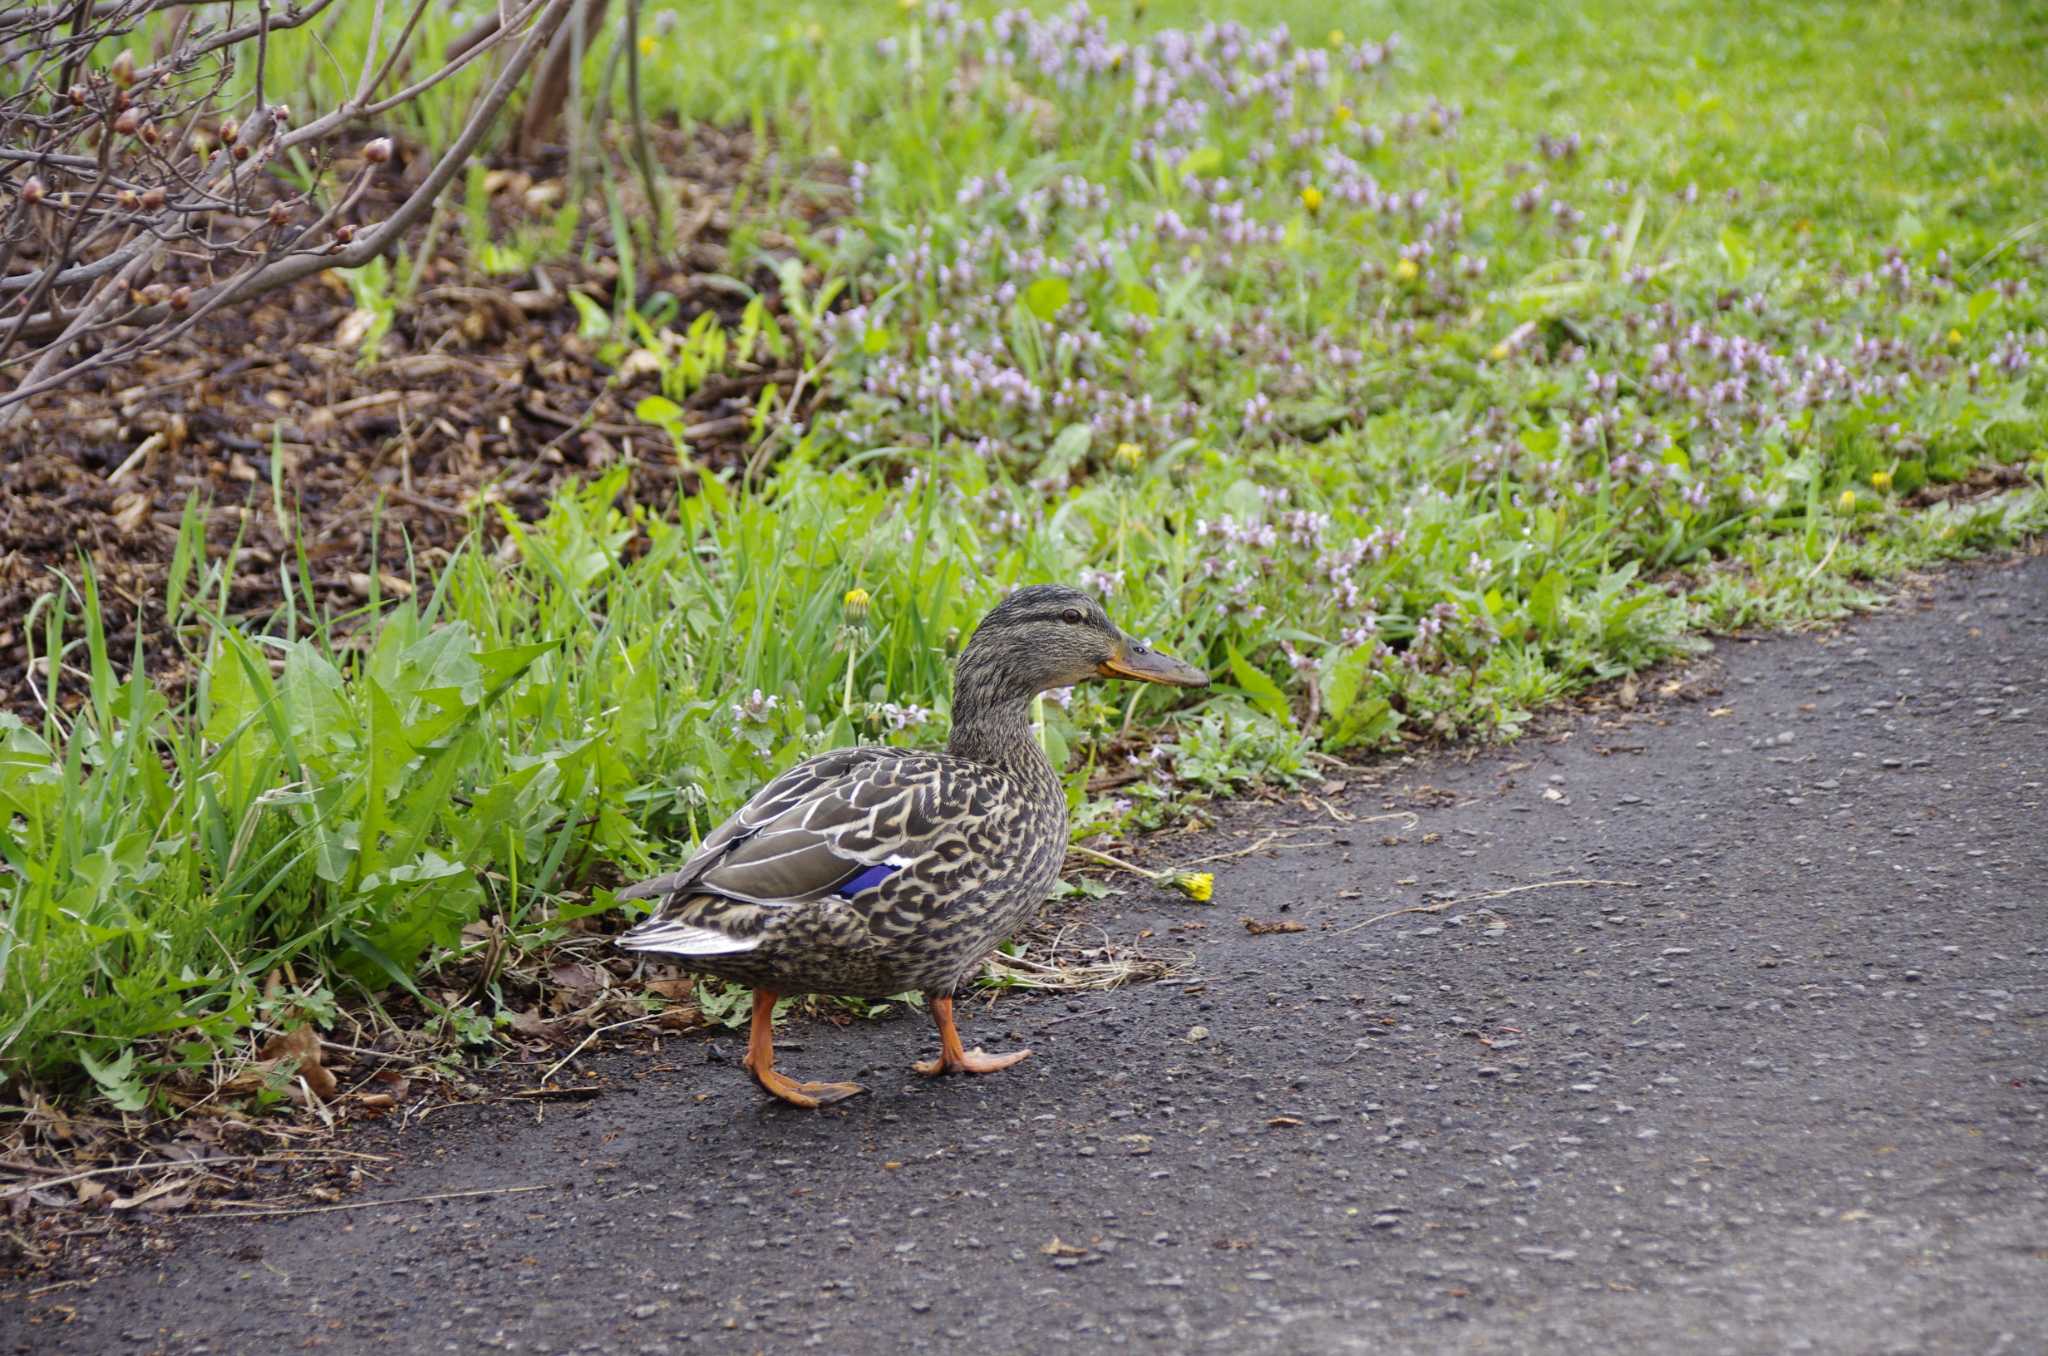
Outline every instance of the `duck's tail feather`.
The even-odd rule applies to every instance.
[[[675,892],[688,876],[689,872],[679,871],[641,881],[618,891],[614,897],[620,902],[663,897]]]
[[[614,940],[620,949],[689,956],[706,956],[736,954],[753,950],[760,945],[762,937],[739,938],[708,928],[657,917],[632,928]]]

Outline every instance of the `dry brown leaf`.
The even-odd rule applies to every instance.
[[[335,1075],[323,1066],[320,1040],[316,1031],[308,1025],[272,1037],[259,1052],[258,1062],[243,1070],[221,1087],[221,1091],[230,1094],[249,1094],[265,1087],[284,1087],[295,1091],[301,1081],[316,1099],[325,1102],[335,1095],[338,1085]]]
[[[693,1031],[704,1023],[701,1011],[693,1005],[678,1005],[665,1010],[657,1016],[653,1024],[657,1029],[678,1032]]]
[[[607,985],[610,979],[609,973],[597,967],[579,962],[555,964],[549,968],[550,981],[557,986],[573,993],[593,991]]]
[[[132,1196],[113,1199],[107,1207],[117,1211],[126,1211],[152,1202],[155,1209],[178,1209],[190,1203],[191,1196],[188,1189],[196,1179],[188,1178],[168,1178],[138,1191]],[[184,1192],[183,1196],[173,1196],[173,1192]]]
[[[528,1038],[541,1039],[550,1038],[554,1033],[553,1023],[534,1012],[522,1010],[511,1010],[506,1013],[507,1023],[515,1034]]]
[[[112,515],[113,522],[123,533],[132,533],[145,523],[153,503],[151,497],[144,492],[124,492],[115,500]]]
[[[1292,920],[1260,920],[1244,915],[1240,920],[1248,932],[1254,935],[1261,935],[1283,933],[1297,933],[1306,931],[1306,925]]]
[[[349,312],[336,327],[331,341],[338,347],[350,349],[358,347],[378,318],[373,310],[358,308]]]

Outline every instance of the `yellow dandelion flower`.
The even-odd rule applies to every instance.
[[[1343,30],[1339,28],[1332,28],[1327,37],[1328,45],[1333,48],[1342,47],[1346,40]]]
[[[1951,346],[1957,346],[1962,343],[1964,337],[1959,329],[1951,328],[1947,333],[1946,337],[1947,343]]]
[[[1509,345],[1504,341],[1495,344],[1489,351],[1489,357],[1493,360],[1498,361],[1503,360],[1509,356],[1511,352]]]
[[[1354,117],[1353,110],[1347,105],[1339,105],[1333,111],[1333,121],[1341,125],[1349,121]]]
[[[1301,200],[1305,208],[1311,213],[1318,213],[1323,201],[1323,196],[1320,190],[1312,183],[1301,190]]]
[[[1855,509],[1857,502],[1856,492],[1850,489],[1844,489],[1838,499],[1838,508],[1843,512],[1850,512]]]
[[[1892,473],[1888,470],[1877,470],[1870,475],[1870,484],[1880,493],[1888,492],[1891,487],[1893,480]]]
[[[1141,465],[1144,459],[1144,449],[1137,444],[1132,442],[1121,442],[1114,450],[1112,459],[1115,464],[1126,469],[1134,469]]]
[[[644,57],[653,57],[657,51],[659,45],[656,38],[652,34],[641,36],[638,43],[639,52]]]
[[[843,610],[845,621],[850,625],[860,625],[865,623],[869,610],[871,600],[870,595],[866,590],[856,587],[845,594],[843,600]]]
[[[1174,877],[1173,884],[1193,901],[1206,903],[1212,899],[1214,882],[1212,873],[1202,872],[1184,872]]]
[[[1394,269],[1394,276],[1399,280],[1404,282],[1411,281],[1418,277],[1420,271],[1418,266],[1412,259],[1404,257],[1397,262]]]

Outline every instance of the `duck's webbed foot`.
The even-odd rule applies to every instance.
[[[779,1073],[774,1069],[773,1038],[773,1011],[777,996],[773,991],[758,989],[754,991],[748,1050],[743,1063],[763,1089],[784,1102],[811,1110],[867,1091],[862,1085],[849,1082],[800,1082]]]
[[[1008,1068],[1030,1056],[1029,1049],[998,1055],[988,1055],[979,1048],[970,1051],[963,1048],[953,1017],[953,998],[949,995],[927,994],[927,1001],[940,1037],[941,1053],[936,1059],[919,1061],[912,1066],[920,1075],[933,1076],[950,1073],[986,1074]]]

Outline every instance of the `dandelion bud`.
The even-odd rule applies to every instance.
[[[132,135],[142,124],[141,114],[137,109],[129,108],[117,115],[114,124],[115,132],[122,135]]]
[[[1841,492],[1838,501],[1838,509],[1845,513],[1854,511],[1857,501],[1856,491],[1846,489]]]
[[[41,201],[45,195],[46,189],[44,184],[40,177],[31,175],[24,183],[21,190],[22,200],[29,205],[33,205]]]
[[[1891,487],[1893,479],[1892,474],[1889,470],[1879,470],[1872,473],[1870,477],[1870,482],[1874,489],[1881,493],[1887,492]]]
[[[191,287],[181,285],[170,294],[169,303],[173,310],[182,311],[189,306],[191,298]]]
[[[1209,902],[1213,896],[1213,874],[1206,872],[1181,872],[1174,876],[1171,883],[1194,902]]]
[[[124,88],[133,84],[135,75],[135,62],[132,52],[125,49],[116,56],[109,69],[109,73],[116,83]]]
[[[843,600],[843,619],[848,626],[864,626],[867,620],[871,601],[869,593],[864,589],[856,587],[845,594]]]
[[[337,243],[344,245],[351,243],[355,235],[355,226],[350,223],[342,223],[334,229],[334,238]]]
[[[362,154],[366,162],[373,164],[384,164],[391,160],[393,152],[393,143],[389,137],[380,137],[370,141],[364,146]]]
[[[162,189],[157,187],[152,187],[144,192],[141,198],[141,206],[146,210],[155,210],[161,208],[165,202],[165,195]]]
[[[239,133],[239,124],[237,120],[230,118],[222,123],[219,130],[220,141],[226,145],[234,145],[238,139]]]

